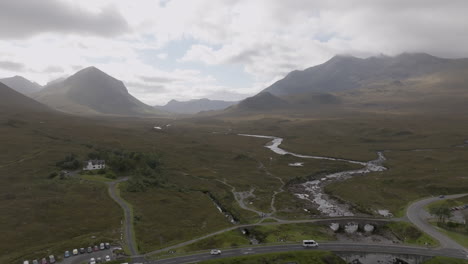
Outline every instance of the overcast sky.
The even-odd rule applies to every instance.
[[[171,99],[186,100],[206,97],[211,99],[238,100],[254,94],[281,78],[290,71],[310,67],[324,62],[336,54],[348,54],[360,57],[380,54],[393,55],[403,52],[426,52],[437,56],[455,58],[468,56],[468,1],[464,0],[327,0],[133,0],[0,0],[0,78],[20,75],[42,84],[54,79],[70,75],[82,68],[93,65],[125,82],[131,94],[148,104],[163,104]]]

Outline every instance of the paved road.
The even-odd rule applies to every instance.
[[[118,183],[129,180],[127,178],[123,178],[116,181],[108,182],[109,193],[110,197],[120,205],[124,212],[124,227],[123,225],[124,231],[125,243],[129,249],[131,256],[138,255],[136,243],[133,238],[134,238],[133,229],[133,223],[132,214],[130,209],[128,205],[117,193],[117,187]]]
[[[345,220],[354,221],[358,220],[359,221],[380,222],[399,221],[403,220],[398,218],[392,219],[370,218],[348,217],[331,217],[329,218],[325,218],[305,220],[280,220],[280,222],[275,222],[259,223],[240,225],[233,226],[216,232],[208,234],[198,238],[178,244],[158,250],[153,251],[145,254],[145,257],[165,252],[174,249],[188,245],[204,239],[210,237],[240,228],[244,228],[258,226],[275,225],[286,224],[309,223],[314,223],[326,221],[330,221]]]
[[[439,241],[442,248],[449,248],[463,250],[468,253],[468,249],[464,247],[445,235],[440,232],[433,226],[427,222],[427,218],[431,216],[427,213],[424,207],[429,204],[436,201],[446,199],[453,199],[461,197],[468,195],[468,194],[458,194],[456,195],[448,195],[443,198],[433,197],[424,199],[416,202],[410,205],[407,210],[407,217],[409,220],[411,222],[424,232],[428,234],[432,237]]]
[[[338,252],[354,252],[381,253],[411,255],[434,256],[446,256],[463,259],[467,256],[462,252],[455,249],[431,249],[419,247],[413,247],[400,245],[376,244],[344,243],[334,242],[330,242],[328,243],[321,243],[318,249],[327,251]],[[290,251],[309,250],[315,250],[317,249],[305,248],[299,244],[290,244],[286,245],[264,246],[239,249],[224,250],[221,255],[217,256],[210,255],[209,252],[186,256],[177,257],[168,259],[154,260],[144,262],[148,264],[174,264],[193,263],[201,261],[219,258],[239,256],[244,256],[250,254],[270,253]]]

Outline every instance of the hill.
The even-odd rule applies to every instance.
[[[187,114],[195,114],[204,111],[221,110],[233,105],[237,103],[237,102],[217,100],[212,100],[204,98],[202,99],[196,99],[188,101],[181,101],[173,100],[169,101],[166,105],[162,106],[155,106],[155,108],[165,111],[174,113]]]
[[[377,81],[398,81],[436,73],[455,70],[463,68],[468,68],[468,59],[447,59],[439,58],[423,53],[404,53],[395,57],[381,56],[363,59],[350,56],[336,56],[323,64],[308,68],[302,71],[294,71],[264,90],[278,96],[308,93],[312,92],[321,93],[337,92],[356,89],[370,84]]]
[[[46,112],[53,111],[46,106],[28,97],[16,91],[2,83],[0,83],[0,111],[4,114],[15,114],[25,112]]]
[[[227,110],[248,111],[272,111],[276,110],[283,109],[289,106],[288,102],[268,92],[261,92],[261,93],[243,100],[233,107],[232,107]]]
[[[45,87],[43,90],[36,94],[34,98],[38,101],[64,112],[82,115],[110,115],[131,116],[154,115],[158,114],[157,110],[143,103],[128,93],[128,91],[122,81],[118,80],[94,67],[88,67],[78,72],[62,81],[53,82]]]
[[[18,92],[28,96],[41,90],[42,86],[34,82],[32,82],[23,77],[19,76],[16,76],[8,78],[0,79],[0,82],[4,84]]]

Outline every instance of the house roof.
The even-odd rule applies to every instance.
[[[91,163],[93,165],[105,165],[105,160],[89,160],[84,164],[88,164]]]

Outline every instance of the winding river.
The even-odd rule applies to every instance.
[[[371,161],[365,162],[350,160],[328,157],[304,155],[287,151],[279,147],[283,141],[283,138],[271,136],[244,134],[238,134],[239,136],[243,136],[260,138],[271,139],[271,141],[264,146],[277,154],[282,155],[288,154],[300,158],[338,161],[361,165],[364,167],[360,169],[345,171],[329,174],[317,179],[310,181],[301,184],[301,193],[294,193],[298,198],[308,200],[317,205],[317,208],[322,214],[330,216],[352,216],[353,214],[350,210],[348,205],[342,204],[326,195],[323,190],[323,185],[332,181],[343,180],[351,177],[356,174],[364,174],[373,172],[383,171],[387,169],[382,165],[386,159],[382,152],[377,152],[377,159]]]

